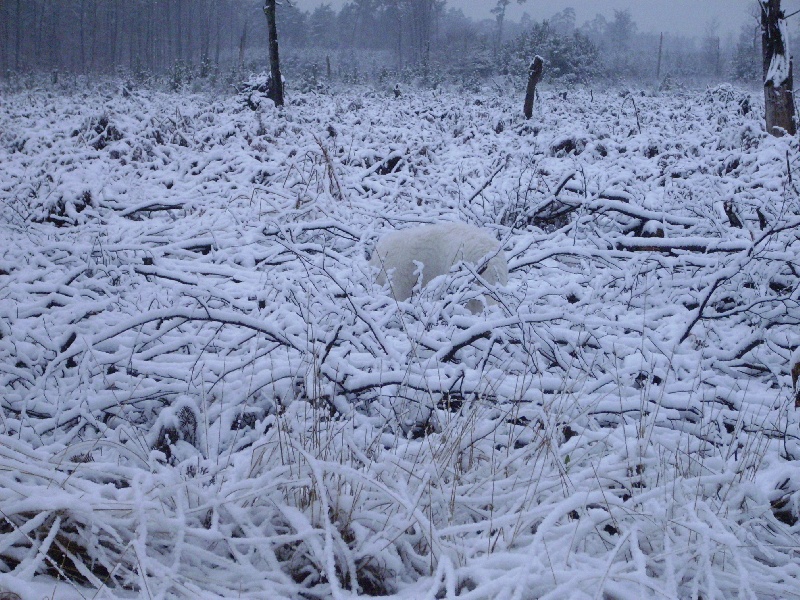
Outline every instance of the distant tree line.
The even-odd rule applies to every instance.
[[[220,60],[222,52],[236,45],[242,23],[250,19],[257,3],[240,0],[6,0],[0,4],[0,67],[17,71],[44,69],[62,69],[77,72],[108,71],[118,68],[159,70],[169,68],[178,61],[196,62]]]
[[[57,68],[77,72],[112,70],[119,67],[155,71],[170,69],[178,60],[192,64],[234,62],[250,49],[264,47],[267,42],[261,0],[7,0],[0,3],[0,69],[20,71]],[[346,4],[338,13],[325,3],[312,12],[303,12],[289,2],[282,2],[277,9],[281,40],[290,47],[392,49],[403,63],[414,64],[429,58],[437,21],[444,10],[444,0],[355,0]]]
[[[204,57],[211,59],[218,57],[224,44],[230,43],[231,30],[225,18],[232,11],[238,12],[242,3],[231,0],[57,0],[8,0],[0,4],[0,67],[17,71],[44,69],[62,69],[76,72],[107,71],[118,67],[164,69],[178,61],[199,61]]]
[[[499,0],[491,18],[478,23],[447,7],[445,0],[350,0],[337,12],[328,3],[306,12],[286,0],[278,5],[278,30],[288,77],[320,77],[328,56],[333,58],[335,74],[342,72],[344,62],[349,77],[372,75],[421,77],[434,83],[445,78],[466,82],[497,75],[526,75],[531,58],[538,53],[546,60],[545,77],[570,82],[598,78],[652,78],[656,75],[659,47],[662,51],[661,75],[713,77],[757,80],[760,75],[758,27],[745,26],[739,36],[720,37],[717,24],[710,22],[701,40],[666,34],[662,43],[657,34],[640,33],[629,11],[615,11],[611,19],[600,15],[579,26],[571,7],[547,18],[533,18],[526,13],[521,22],[509,22],[504,16],[509,0]],[[0,0],[0,69],[3,73],[58,70],[78,73],[125,72],[161,74],[186,72],[201,77],[232,69],[264,69],[267,61],[267,34],[261,0]],[[370,65],[364,66],[365,57],[372,57]]]

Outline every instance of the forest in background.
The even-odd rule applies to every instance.
[[[337,11],[327,3],[307,12],[285,1],[278,6],[278,26],[286,78],[309,88],[331,79],[352,83],[387,80],[435,85],[446,82],[469,86],[496,75],[523,75],[533,54],[541,54],[547,62],[546,77],[570,83],[601,79],[620,80],[679,77],[715,80],[757,81],[760,74],[760,36],[756,20],[743,13],[739,35],[721,33],[718,22],[710,19],[701,38],[640,31],[629,11],[615,11],[578,24],[574,9],[568,7],[553,15],[537,14],[533,4],[518,23],[505,20],[506,0],[499,0],[493,12],[496,19],[475,22],[442,0],[352,0]],[[24,73],[47,71],[57,80],[58,71],[77,74],[126,73],[142,79],[165,76],[174,88],[202,79],[223,84],[239,82],[243,72],[263,71],[267,63],[266,24],[261,0],[12,0],[0,3],[0,70],[8,81]]]

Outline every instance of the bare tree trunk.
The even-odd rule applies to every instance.
[[[19,72],[21,64],[21,42],[23,29],[21,12],[22,8],[22,0],[17,0],[16,11],[15,59],[15,70]]]
[[[134,63],[136,55],[135,41],[138,34],[138,28],[139,30],[138,22],[134,22],[134,18],[127,18],[129,34],[128,37],[128,57],[129,69],[134,70],[136,65]]]
[[[86,14],[85,0],[81,0],[78,8],[79,12],[79,27],[80,59],[81,65],[80,69],[82,73],[86,74],[87,68],[86,62],[85,39],[85,12]]]
[[[524,105],[524,114],[527,120],[532,117],[534,100],[537,86],[543,75],[543,60],[540,56],[536,56],[531,64],[529,68],[529,77]]]
[[[200,37],[200,61],[206,71],[204,76],[208,75],[207,71],[210,59],[211,29],[212,31],[212,11],[211,4],[207,2],[203,2],[203,22],[202,33]]]
[[[59,36],[61,21],[61,7],[57,2],[53,6],[53,10],[50,34],[50,67],[57,71],[60,63],[60,58],[62,54],[61,49],[61,40]]]
[[[505,12],[504,8],[503,11],[497,15],[497,35],[495,48],[494,53],[495,57],[498,55],[502,46]]]
[[[120,44],[121,39],[120,30],[119,6],[116,0],[112,4],[112,12],[109,18],[112,33],[111,46],[111,64],[110,66],[112,70],[119,64],[122,62],[122,50]]]
[[[148,70],[155,70],[154,59],[155,53],[153,13],[153,3],[148,3],[142,15],[143,23],[143,45],[142,49],[145,65]]]
[[[402,69],[404,65],[403,54],[403,20],[398,17],[397,38],[398,69]]]
[[[240,38],[239,45],[239,68],[243,70],[245,61],[245,52],[247,40],[248,30],[248,23],[245,21],[242,33]]]
[[[36,28],[36,41],[33,49],[31,53],[34,64],[39,67],[45,66],[44,52],[45,44],[44,40],[45,38],[45,24],[46,0],[44,0],[39,9],[35,3],[33,7],[34,23],[37,23]]]
[[[182,33],[183,17],[183,0],[177,0],[177,14],[176,29],[177,51],[177,60],[182,62],[184,58]]]
[[[265,0],[264,11],[267,21],[268,31],[271,84],[269,92],[269,96],[274,102],[276,106],[283,106],[284,102],[284,94],[282,78],[280,68],[279,53],[279,49],[276,20],[276,0]]]
[[[494,56],[497,57],[502,47],[503,39],[505,17],[507,8],[511,0],[498,0],[496,5],[490,12],[496,16],[497,28],[497,36],[495,41]]]
[[[4,73],[6,78],[10,80],[10,69],[8,61],[11,56],[11,29],[10,6],[1,2],[0,3],[0,70]],[[9,10],[9,15],[4,14],[6,6]]]
[[[657,71],[657,80],[660,80],[661,70],[662,65],[663,47],[664,36],[663,31],[660,36],[660,41],[658,54]]]
[[[775,136],[783,135],[784,131],[792,136],[797,132],[794,118],[793,85],[793,73],[792,62],[787,43],[785,15],[780,6],[780,0],[759,0],[761,12],[762,45],[766,123],[767,132]]]
[[[194,27],[193,18],[196,12],[197,11],[190,8],[188,16],[186,20],[188,21],[185,61],[190,65],[192,64],[194,55],[194,35],[193,37]]]
[[[89,70],[95,72],[97,69],[96,61],[97,57],[97,32],[100,27],[99,7],[97,2],[93,1],[92,3],[91,34],[90,54],[89,63]],[[106,33],[108,33],[106,28]]]
[[[166,41],[164,64],[167,68],[174,63],[174,46],[173,37],[171,0],[168,0],[165,7],[166,15],[165,20],[160,29]]]
[[[214,2],[215,14],[215,20],[216,24],[215,37],[215,65],[218,70],[219,68],[221,49],[221,27],[222,19],[220,13],[219,2]]]

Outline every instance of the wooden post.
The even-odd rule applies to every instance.
[[[276,0],[265,0],[264,11],[267,20],[268,28],[269,50],[271,84],[269,94],[270,99],[274,101],[275,105],[279,107],[284,105],[284,93],[279,58],[279,49],[277,33],[276,16]]]
[[[663,31],[660,36],[660,41],[658,54],[657,71],[657,80],[660,80],[662,62],[663,48],[664,36]]]
[[[532,117],[534,100],[537,86],[543,75],[543,59],[537,55],[534,59],[529,68],[529,75],[523,112],[527,120]]]
[[[780,0],[759,0],[761,11],[761,20],[766,129],[771,135],[782,136],[784,131],[793,136],[796,132],[795,115],[793,97],[793,69],[791,56],[787,44],[785,15],[780,6]]]

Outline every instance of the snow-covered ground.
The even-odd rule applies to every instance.
[[[445,91],[291,93],[285,110],[222,94],[172,94],[105,84],[89,90],[3,89],[0,98],[0,589],[31,597],[164,598],[348,598],[383,594],[406,599],[616,598],[800,598],[800,433],[792,376],[800,340],[798,143],[764,135],[758,95],[731,88],[657,93],[546,89],[527,123],[515,90],[492,88],[477,96]],[[367,258],[382,232],[447,219],[482,226],[502,240],[511,270],[508,285],[487,291],[465,265],[399,304],[374,282]],[[474,316],[466,303],[487,293],[498,302]]]

